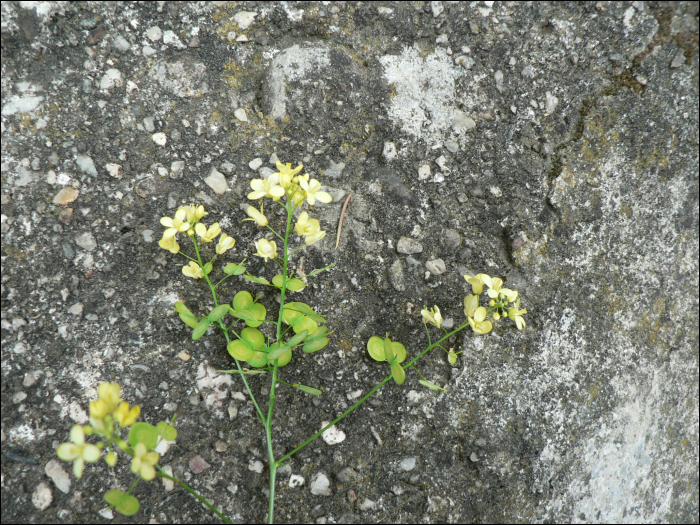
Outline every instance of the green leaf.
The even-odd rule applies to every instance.
[[[300,344],[308,334],[308,330],[305,330],[289,339],[287,343],[288,347],[292,348]]]
[[[265,336],[256,328],[251,327],[249,328],[244,328],[241,332],[241,337],[250,347],[254,349],[258,349],[263,347],[265,343]]]
[[[179,315],[182,321],[187,325],[192,328],[195,328],[198,324],[199,322],[195,316],[190,313],[186,313],[180,312]]]
[[[315,333],[318,329],[318,324],[310,318],[306,316],[302,316],[294,321],[292,325],[295,334],[298,334],[306,330],[309,334]]]
[[[395,382],[399,385],[403,384],[405,380],[405,372],[401,365],[395,359],[391,364],[391,373]]]
[[[192,336],[192,340],[197,340],[203,336],[206,332],[211,323],[209,319],[205,317],[201,320],[193,331]]]
[[[142,442],[146,445],[149,450],[152,450],[157,444],[159,434],[157,430],[154,426],[144,422],[137,422],[130,428],[128,440],[132,447],[136,446],[137,443]]]
[[[302,348],[304,353],[312,353],[317,351],[323,348],[327,345],[329,341],[327,337],[323,337],[306,343]]]
[[[291,386],[293,386],[307,393],[314,395],[321,395],[322,391],[311,387],[299,384],[295,384]]]
[[[177,436],[177,432],[175,428],[171,425],[164,421],[160,421],[156,426],[157,431],[164,439],[168,441],[172,441],[176,440]]]
[[[203,268],[203,272],[206,276],[207,275],[212,272],[213,266],[211,262],[209,262],[205,264]]]
[[[377,336],[373,336],[368,340],[367,347],[368,351],[371,357],[375,360],[380,362],[386,360],[386,355],[384,349],[384,341],[381,337]]]
[[[247,344],[241,340],[235,340],[229,342],[227,346],[227,350],[232,357],[241,361],[246,361],[254,356],[254,350]]]
[[[297,278],[293,278],[287,281],[287,289],[293,292],[295,292],[303,290],[306,286],[302,280]]]
[[[232,303],[234,310],[247,310],[254,302],[252,295],[248,291],[242,290],[237,293],[234,297]]]
[[[214,322],[218,321],[224,317],[229,311],[229,306],[224,304],[225,305],[220,305],[213,309],[207,316],[210,322]]]
[[[329,269],[333,266],[334,266],[334,263],[331,264],[323,268],[318,269],[314,270],[308,274],[307,273],[307,277],[311,277]]]
[[[403,344],[399,342],[394,341],[391,345],[392,350],[396,357],[397,362],[401,363],[401,362],[405,361],[406,357],[406,350]]]
[[[423,385],[431,389],[436,390],[441,390],[447,392],[447,390],[433,383],[426,380],[419,380],[418,382]]]
[[[291,346],[285,345],[280,345],[282,346],[272,348],[267,357],[269,361],[273,361],[281,356],[289,350]]]
[[[107,492],[104,496],[105,501],[116,508],[122,515],[130,516],[138,512],[140,505],[139,501],[133,496],[126,494],[119,490],[114,489]]]
[[[271,286],[270,282],[263,278],[252,276],[251,274],[247,274],[243,276],[246,280],[254,282],[260,284]]]
[[[238,264],[233,263],[229,263],[229,264],[225,266],[223,270],[225,274],[232,275],[241,275],[246,271],[246,267],[243,266],[242,263]]]
[[[384,339],[384,350],[387,361],[391,364],[396,360],[396,355],[394,351],[392,342],[388,336]]]
[[[178,302],[175,303],[175,307],[174,308],[178,313],[182,314],[186,314],[193,315],[191,311],[188,309],[184,303],[178,301]]]
[[[292,302],[285,305],[285,309],[289,308],[290,309],[301,313],[305,315],[318,323],[325,323],[325,317],[315,312],[311,307],[306,304],[302,302]]]
[[[299,291],[305,288],[306,286],[303,281],[297,278],[287,278],[287,289],[294,292]],[[273,276],[272,284],[277,287],[281,289],[283,285],[283,276],[280,274]]]

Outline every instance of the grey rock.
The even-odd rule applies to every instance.
[[[423,250],[423,246],[416,240],[408,237],[402,236],[399,240],[396,246],[397,252],[403,254],[412,254],[421,253]]]
[[[391,283],[395,290],[400,291],[404,291],[406,287],[405,286],[403,270],[402,264],[400,260],[396,259],[392,265],[389,270],[389,279]]]
[[[417,462],[415,457],[410,457],[402,460],[399,465],[402,470],[406,471],[410,471],[414,469],[416,465]]]
[[[361,89],[365,82],[365,71],[348,53],[339,48],[330,48],[325,45],[303,46],[295,44],[276,55],[266,73],[263,83],[263,112],[277,120],[281,120],[288,114],[294,116],[308,113],[317,117],[325,114],[331,110],[319,88],[322,85],[343,85],[352,86],[353,92]]]
[[[453,251],[458,249],[461,244],[461,236],[456,230],[452,229],[446,229],[444,233],[444,238],[446,246],[449,250]]]
[[[88,251],[93,251],[96,247],[96,240],[91,232],[86,232],[76,236],[75,239],[76,244],[82,248]]]
[[[310,486],[310,490],[313,495],[324,496],[328,496],[332,495],[332,491],[330,487],[330,482],[328,478],[323,472],[318,473],[312,478]]]
[[[355,471],[349,468],[345,467],[336,474],[336,479],[341,483],[346,483],[353,480],[357,478],[357,475]]]
[[[76,159],[76,163],[81,170],[91,176],[96,177],[98,173],[92,158],[86,155],[79,155]]]
[[[343,161],[336,164],[332,159],[329,166],[324,172],[324,176],[335,178],[339,177],[342,173],[346,165]]]
[[[436,275],[441,275],[446,271],[446,267],[445,263],[442,259],[438,258],[439,259],[434,259],[426,262],[425,266],[431,274]]]
[[[224,194],[229,188],[225,176],[221,173],[215,168],[212,168],[208,177],[205,178],[204,181],[215,193],[220,194]]]
[[[153,76],[163,87],[179,97],[184,98],[195,97],[202,96],[210,91],[206,82],[206,66],[192,57],[186,56],[178,56],[178,59],[172,61],[164,60],[157,63],[152,72]]]

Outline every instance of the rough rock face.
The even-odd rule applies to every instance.
[[[368,392],[389,372],[365,351],[369,337],[388,334],[413,357],[429,344],[419,310],[438,305],[446,327],[464,323],[465,274],[490,273],[520,292],[527,325],[521,332],[508,320],[483,337],[465,329],[442,346],[459,354],[454,366],[439,347],[417,362],[422,376],[447,391],[426,389],[410,369],[402,387],[389,382],[368,403],[333,428],[345,439],[316,440],[278,471],[277,522],[378,522],[697,522],[698,496],[699,392],[698,3],[429,2],[117,3],[4,2],[2,8],[2,291],[2,521],[39,523],[92,522],[113,517],[102,498],[109,485],[129,487],[133,479],[124,457],[114,471],[88,464],[80,482],[54,452],[75,423],[85,424],[99,382],[116,380],[150,423],[177,414],[177,446],[164,446],[161,465],[202,493],[228,516],[251,523],[266,520],[266,443],[239,376],[220,372],[235,367],[222,335],[212,330],[196,342],[172,308],[181,300],[199,317],[211,309],[207,286],[182,275],[185,260],[158,247],[162,219],[184,204],[201,203],[237,244],[218,260],[245,263],[252,274],[272,279],[275,268],[253,255],[261,230],[245,219],[251,180],[273,174],[277,160],[298,164],[324,184],[334,201],[308,210],[328,234],[324,240],[295,254],[290,265],[309,285],[292,296],[327,316],[331,343],[317,354],[296,353],[280,379],[323,390],[318,397],[284,386],[278,390],[273,448],[289,451]],[[215,516],[179,489],[154,483],[136,488],[142,509],[124,521],[209,523]],[[216,292],[225,302],[245,288],[277,315],[276,291],[232,276]],[[253,392],[266,403],[270,378],[250,375]],[[335,243],[341,208],[350,196],[337,249]],[[334,264],[330,270],[308,278],[312,270]],[[271,223],[280,218],[265,204]],[[429,326],[432,341],[443,331]]]
[[[282,120],[288,115],[289,119],[297,120],[306,118],[307,114],[317,119],[327,120],[333,117],[332,111],[345,113],[354,111],[352,96],[359,97],[366,88],[366,71],[345,50],[324,45],[311,46],[296,44],[281,51],[273,60],[267,70],[263,83],[263,111],[277,120]],[[344,105],[348,106],[343,110]]]

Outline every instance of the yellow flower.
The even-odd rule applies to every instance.
[[[273,258],[277,257],[277,249],[275,241],[269,241],[263,238],[256,242],[257,253],[255,255],[259,256],[264,258],[266,263],[269,258]]]
[[[498,296],[500,291],[503,284],[503,280],[496,277],[491,278],[491,284],[487,283],[489,286],[489,290],[488,288],[487,293],[491,299],[496,299]]]
[[[319,181],[315,179],[308,181],[300,179],[299,184],[305,192],[307,201],[310,205],[314,205],[316,200],[317,200],[323,203],[329,203],[333,200],[330,194],[321,190],[321,185]]]
[[[85,444],[85,432],[82,426],[78,425],[74,425],[71,430],[70,434],[72,443],[62,443],[57,450],[57,456],[64,461],[73,462],[74,475],[79,479],[81,478],[83,473],[85,462],[95,462],[99,460],[101,453],[100,449],[95,444]]]
[[[196,233],[198,234],[203,242],[211,242],[221,233],[221,229],[218,222],[208,228],[202,223],[198,223],[195,228]]]
[[[114,413],[114,417],[119,423],[122,428],[130,426],[134,424],[140,414],[140,406],[136,405],[129,410],[129,404],[126,402],[122,402]]]
[[[109,466],[113,467],[117,464],[118,458],[117,454],[113,451],[111,451],[105,456],[105,461]]]
[[[98,419],[102,419],[114,412],[122,401],[121,396],[121,389],[118,383],[113,383],[103,382],[98,387],[98,399],[90,402],[90,406],[89,410],[92,417]]]
[[[181,269],[184,275],[195,279],[199,279],[204,276],[202,268],[195,262],[191,261],[188,266],[185,266]]]
[[[235,243],[235,238],[229,237],[226,233],[222,233],[219,241],[216,246],[216,254],[222,254],[224,253],[233,247]]]
[[[249,216],[249,218],[243,220],[245,221],[250,220],[255,221],[258,225],[262,227],[267,225],[268,221],[266,217],[262,212],[262,206],[259,212],[254,206],[249,206],[246,212]]]
[[[326,236],[326,231],[322,231],[322,230],[312,235],[309,235],[305,237],[305,244],[308,245],[312,245],[321,240]]]
[[[174,254],[179,253],[180,249],[180,245],[176,241],[176,236],[168,237],[164,236],[159,242],[159,246],[164,249],[169,251]]]
[[[313,235],[320,231],[320,222],[316,219],[310,219],[308,213],[305,211],[300,214],[300,215],[295,226],[295,232],[300,236]]]
[[[186,213],[187,221],[191,223],[199,222],[204,216],[209,214],[207,213],[202,205],[197,206],[193,204],[186,207],[184,205],[177,210],[182,210]]]
[[[518,299],[514,307],[508,309],[508,317],[512,320],[516,322],[516,325],[519,330],[522,330],[526,325],[524,318],[523,319],[522,315],[528,312],[526,309],[519,309],[520,305],[520,299]]]
[[[295,175],[303,168],[303,164],[299,164],[296,168],[292,169],[291,167],[291,163],[284,164],[277,160],[276,166],[279,171],[279,184],[285,189],[291,185],[293,181]]]
[[[265,197],[269,197],[276,201],[285,195],[285,189],[279,185],[279,174],[273,173],[266,179],[253,179],[250,184],[254,191],[248,194],[248,199],[255,200]]]
[[[486,319],[487,311],[483,306],[478,306],[478,296],[471,294],[465,298],[464,302],[465,304],[465,308],[464,312],[474,332],[481,334],[486,334],[492,330],[492,323]]]
[[[175,237],[179,232],[185,232],[190,228],[190,224],[187,220],[187,211],[183,207],[177,210],[174,218],[166,217],[161,217],[160,223],[167,228],[163,234],[163,238]]]
[[[438,306],[436,305],[433,310],[426,307],[422,308],[421,314],[425,323],[429,323],[434,325],[439,328],[442,324],[443,320]]]
[[[465,280],[472,285],[473,293],[479,295],[483,292],[483,288],[484,284],[491,285],[491,278],[486,274],[481,273],[474,276],[468,275],[464,275]]]
[[[139,474],[144,480],[149,481],[155,478],[156,473],[154,467],[158,462],[160,458],[158,453],[154,451],[149,452],[147,446],[142,442],[138,442],[134,448],[134,456],[131,465],[131,469],[134,474]]]

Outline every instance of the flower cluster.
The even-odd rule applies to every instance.
[[[208,227],[200,221],[207,213],[202,205],[180,206],[173,217],[162,217],[160,222],[166,228],[159,243],[160,247],[174,254],[180,253],[180,246],[177,242],[178,233],[184,233],[194,241],[195,233],[202,243],[211,243],[219,236],[219,240],[215,247],[216,252],[219,256],[235,246],[235,239],[222,232],[218,222]],[[183,267],[182,271],[185,276],[197,279],[204,277],[204,270],[197,262],[193,261]]]
[[[481,273],[476,276],[464,275],[465,280],[472,286],[473,293],[464,298],[464,312],[474,332],[481,334],[485,334],[491,331],[493,327],[492,322],[486,318],[489,314],[495,322],[503,317],[507,317],[515,322],[518,329],[522,330],[526,325],[523,315],[527,313],[527,309],[520,309],[520,301],[517,291],[502,286],[504,280]],[[487,287],[486,293],[490,299],[488,311],[484,306],[479,306],[479,300],[485,286]]]
[[[330,194],[322,190],[322,185],[317,179],[310,179],[309,174],[299,175],[303,165],[292,168],[291,163],[284,164],[278,161],[277,166],[278,172],[273,173],[266,179],[253,179],[250,184],[253,191],[248,194],[248,199],[257,200],[268,197],[276,202],[284,197],[290,210],[300,207],[306,202],[313,206],[317,201],[323,203],[329,203],[333,200]],[[324,238],[327,233],[321,229],[319,220],[310,218],[308,212],[304,211],[299,215],[294,230],[299,236],[304,238],[306,245],[312,245]],[[257,255],[267,260],[276,258],[278,254],[275,241],[261,239],[256,242]],[[259,212],[254,206],[249,206],[247,210],[249,218],[244,220],[252,220],[260,226],[268,226],[268,220],[264,214],[262,206]]]
[[[57,450],[58,458],[68,462],[72,462],[75,476],[81,479],[85,463],[98,461],[101,455],[101,450],[106,446],[112,449],[107,455],[105,459],[110,466],[114,466],[117,461],[116,449],[124,450],[129,446],[120,436],[120,430],[134,425],[140,413],[140,407],[136,405],[130,408],[128,403],[121,398],[121,387],[116,383],[103,382],[98,386],[98,399],[90,402],[89,408],[90,416],[90,426],[74,425],[71,430],[71,442],[61,444]],[[147,460],[142,459],[136,471],[132,460],[132,471],[139,474],[148,481],[156,476],[153,467],[159,460],[159,453],[146,451],[142,455],[147,455]],[[107,441],[96,444],[85,443],[85,435],[97,434]],[[151,468],[143,468],[144,460]]]

